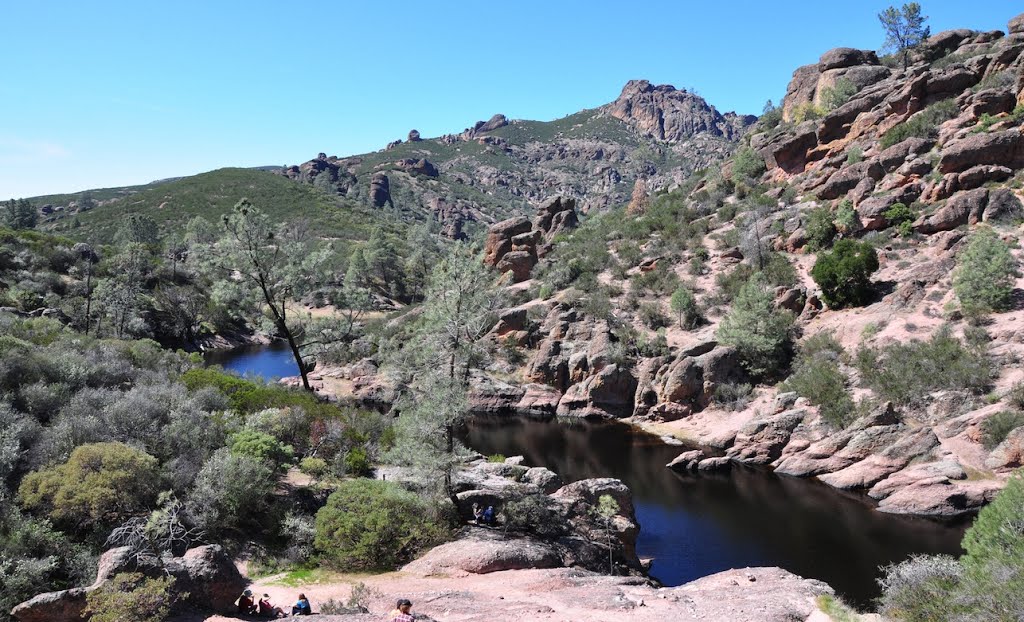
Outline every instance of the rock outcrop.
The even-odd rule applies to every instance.
[[[501,273],[511,273],[513,282],[519,282],[529,279],[532,269],[549,250],[556,234],[567,232],[575,228],[578,223],[574,200],[558,196],[542,204],[532,222],[525,217],[516,217],[499,222],[489,228],[484,249],[484,263],[495,268]]]
[[[388,205],[394,207],[390,192],[390,181],[386,174],[379,172],[373,175],[370,183],[369,192],[370,202],[374,207],[379,208]]]
[[[82,620],[87,594],[98,589],[117,574],[128,572],[141,572],[148,575],[159,576],[169,575],[175,579],[172,589],[179,594],[188,593],[187,597],[179,602],[178,606],[206,611],[228,612],[234,609],[233,603],[248,583],[240,574],[229,556],[218,545],[205,545],[188,550],[181,557],[164,560],[161,567],[139,566],[127,547],[112,549],[101,555],[96,579],[91,586],[41,594],[15,607],[10,614],[20,622],[77,622]]]
[[[653,85],[645,80],[631,80],[625,86],[617,99],[606,107],[609,114],[630,124],[657,140],[672,142],[680,142],[699,134],[706,133],[732,140],[737,139],[757,119],[751,116],[723,115],[701,98],[684,90],[678,90],[670,85]]]

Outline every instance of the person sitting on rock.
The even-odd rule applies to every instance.
[[[311,615],[312,613],[311,606],[304,593],[300,593],[297,602],[292,608],[292,616],[305,615]]]
[[[410,611],[413,604],[407,599],[402,598],[397,601],[396,608],[389,615],[389,622],[414,622],[414,618]]]
[[[488,525],[494,525],[495,521],[495,511],[493,505],[488,505],[486,509],[482,512],[482,520],[483,524]]]
[[[480,507],[478,503],[474,503],[472,507],[473,516],[473,520],[477,525],[482,523],[484,511]]]
[[[275,618],[286,617],[287,615],[282,608],[274,606],[270,601],[270,598],[268,594],[264,593],[258,603],[258,613],[262,616],[266,616]]]
[[[245,615],[251,615],[257,613],[257,607],[253,600],[253,595],[251,589],[245,589],[237,601],[238,613]]]

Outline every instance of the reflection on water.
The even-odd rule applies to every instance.
[[[207,364],[221,365],[224,369],[245,376],[257,376],[267,380],[290,376],[297,376],[299,372],[294,357],[287,344],[283,341],[276,341],[269,345],[259,345],[247,346],[226,350],[209,352],[205,357]]]
[[[726,474],[678,474],[664,465],[686,448],[667,445],[656,437],[619,424],[572,424],[509,419],[475,418],[468,424],[467,445],[484,454],[524,455],[527,465],[549,467],[567,481],[596,477],[618,477],[631,488],[641,529],[637,548],[639,556],[655,558],[651,573],[667,585],[678,585],[725,569],[752,566],[780,566],[799,575],[826,581],[851,603],[865,607],[877,596],[878,567],[907,558],[912,553],[961,553],[959,545],[967,520],[954,524],[883,514],[873,509],[867,499],[838,492],[816,481],[780,476],[761,470],[737,468]]]

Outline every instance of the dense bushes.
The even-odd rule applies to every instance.
[[[1009,307],[1013,288],[1018,271],[1016,259],[1012,255],[1009,248],[990,227],[980,227],[972,233],[964,250],[959,254],[953,280],[953,286],[965,315],[969,317],[974,317],[988,313],[1005,310]]]
[[[98,443],[76,447],[66,464],[31,473],[25,477],[19,489],[19,498],[24,507],[45,513],[57,523],[75,531],[108,528],[139,512],[149,509],[159,490],[159,478],[157,460],[151,456],[120,443]]]
[[[871,295],[870,276],[879,266],[876,252],[868,243],[849,240],[839,240],[831,252],[820,254],[811,271],[812,277],[821,289],[823,300],[832,308],[840,308],[868,303]]]
[[[1024,426],[1024,413],[1012,411],[1000,411],[989,416],[982,423],[982,442],[986,449],[993,449],[1005,440],[1009,433],[1015,429]]]
[[[992,375],[992,366],[981,343],[964,344],[953,336],[948,327],[943,327],[927,341],[915,341],[891,344],[880,349],[862,348],[857,354],[857,367],[864,382],[881,397],[899,404],[909,404],[919,401],[933,391],[941,389],[967,390],[979,393],[988,388]]]
[[[832,211],[826,207],[818,207],[810,211],[805,228],[809,250],[816,251],[828,248],[832,243],[838,232],[834,223]]]
[[[443,520],[438,519],[436,508],[430,507],[424,499],[389,482],[362,479],[343,482],[317,513],[315,546],[327,563],[341,570],[391,570],[410,560],[420,551],[443,540],[447,535]]]
[[[268,512],[270,508],[270,497],[275,485],[276,479],[270,467],[261,461],[245,456],[235,455],[225,448],[217,451],[203,466],[198,474],[185,502],[187,509],[198,527],[204,530],[212,537],[229,537],[244,536],[247,531],[258,530],[268,522]]]
[[[751,147],[744,146],[737,150],[733,159],[733,172],[734,176],[750,178],[757,178],[767,169],[763,158],[755,151]]]

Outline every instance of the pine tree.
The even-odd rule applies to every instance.
[[[1011,253],[1008,245],[1000,239],[996,232],[989,227],[979,227],[970,237],[965,249],[958,256],[957,266],[953,279],[953,286],[965,315],[973,317],[997,311],[1006,310],[1009,306],[1013,289],[1018,272],[1016,260]]]
[[[775,308],[773,295],[761,274],[756,274],[741,289],[728,313],[718,326],[717,335],[722,343],[736,348],[746,369],[757,377],[778,369],[785,361],[786,350],[790,343],[790,331],[793,321],[793,315]]]
[[[929,18],[921,14],[921,7],[917,1],[902,5],[899,10],[891,6],[877,16],[886,33],[886,39],[883,45],[883,49],[889,49],[902,55],[903,65],[905,69],[909,62],[909,54],[911,49],[917,46],[930,36],[930,28],[923,23]]]

